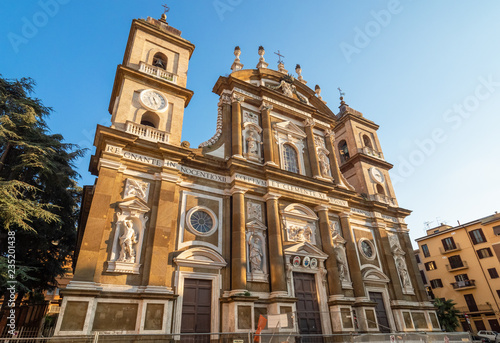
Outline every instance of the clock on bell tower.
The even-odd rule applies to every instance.
[[[109,111],[112,116],[112,127],[126,132],[146,140],[176,145],[180,145],[184,110],[194,93],[186,87],[189,60],[195,48],[193,44],[185,39],[181,38],[181,31],[169,26],[166,20],[166,16],[162,15],[161,19],[157,20],[150,17],[133,21],[130,32],[122,64],[118,65],[109,106]]]

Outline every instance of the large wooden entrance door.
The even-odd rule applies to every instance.
[[[318,301],[314,274],[304,273],[293,273],[294,280],[295,297],[297,298],[297,317],[300,334],[322,334],[320,311]],[[303,338],[300,342],[322,342],[322,340],[319,336],[318,338]]]
[[[212,280],[187,279],[187,277],[184,281],[184,288],[182,310],[181,329],[181,333],[209,333],[211,329],[211,310],[212,288]],[[192,336],[182,336],[182,342],[210,342],[210,335],[194,335]]]
[[[382,293],[376,292],[369,292],[369,296],[371,300],[377,303],[375,310],[376,312],[379,329],[380,332],[386,333],[391,332],[386,310],[384,303]]]

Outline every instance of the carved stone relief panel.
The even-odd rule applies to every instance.
[[[124,191],[123,198],[126,199],[130,197],[137,197],[142,200],[146,202],[147,202],[149,194],[149,188],[150,184],[147,182],[142,181],[130,178],[127,178],[125,182],[125,187]]]

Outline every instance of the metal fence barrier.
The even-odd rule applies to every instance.
[[[472,342],[469,332],[445,333],[431,332],[399,333],[381,334],[377,333],[369,334],[359,334],[355,333],[345,334],[319,335],[303,335],[293,332],[289,332],[269,333],[257,335],[250,333],[243,333],[177,334],[162,334],[152,335],[130,334],[106,334],[98,333],[88,336],[74,336],[32,337],[0,338],[0,343],[121,343],[137,343],[141,342],[154,343],[251,343],[259,342],[264,343],[325,343],[348,342],[352,343],[363,342],[376,343],[380,342],[401,343],[426,343],[443,342],[445,343]]]

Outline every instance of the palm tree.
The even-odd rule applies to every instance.
[[[460,312],[453,306],[457,305],[451,299],[437,298],[434,302],[434,307],[436,308],[437,316],[442,328],[443,329],[448,332],[454,332],[459,325],[459,321],[457,315]]]

